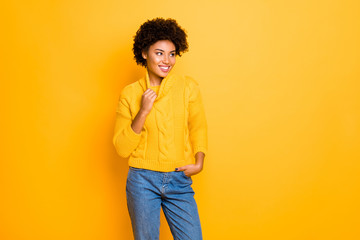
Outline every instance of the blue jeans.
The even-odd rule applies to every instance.
[[[194,198],[194,192],[191,186],[192,182],[191,177],[186,176],[183,171],[163,172],[154,171],[143,169],[130,167],[128,173],[126,187],[127,204],[133,230],[135,240],[155,240],[159,239],[160,216],[160,209],[162,208],[172,234],[175,240],[202,240],[202,234],[197,205]]]

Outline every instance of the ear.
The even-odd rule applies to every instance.
[[[147,59],[147,54],[144,50],[142,53],[142,57],[145,59]]]

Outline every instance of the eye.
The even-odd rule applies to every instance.
[[[175,53],[171,53],[170,56],[175,56]]]
[[[162,52],[158,52],[155,54],[159,55],[162,55]]]

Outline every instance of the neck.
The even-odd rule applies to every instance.
[[[161,81],[157,82],[151,81],[150,79],[150,85],[153,86],[157,86],[161,84]]]
[[[161,81],[164,79],[161,77],[159,77],[152,73],[148,71],[149,75],[149,81],[151,86],[156,86],[161,84]]]

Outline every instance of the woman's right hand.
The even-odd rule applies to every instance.
[[[149,114],[153,106],[153,104],[157,96],[156,92],[149,88],[142,94],[141,109],[141,111],[146,114]]]

